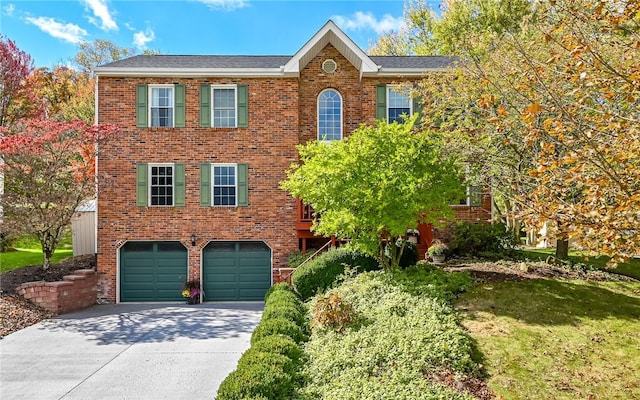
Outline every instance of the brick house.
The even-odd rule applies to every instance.
[[[296,145],[315,139],[340,140],[361,123],[373,124],[377,118],[396,119],[400,114],[418,112],[419,104],[395,89],[397,84],[416,81],[426,73],[442,71],[454,60],[448,57],[370,57],[330,20],[293,56],[200,56],[140,55],[97,67],[96,122],[120,124],[124,138],[104,147],[97,164],[100,175],[97,222],[98,244],[99,299],[111,302],[144,301],[180,301],[183,281],[200,278],[208,301],[261,300],[267,288],[278,278],[292,252],[327,240],[311,235],[308,209],[279,188],[286,170],[297,157]],[[463,205],[454,206],[459,219],[486,220],[490,217],[490,197],[485,195],[475,199],[470,195]],[[420,226],[422,247],[432,239],[429,226]]]

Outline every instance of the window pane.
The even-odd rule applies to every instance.
[[[213,189],[213,204],[216,206],[232,206],[236,205],[236,166],[213,165],[214,182]]]
[[[410,100],[411,100],[408,93],[403,93],[397,92],[392,89],[388,89],[388,122],[391,123],[395,121],[401,123],[405,120],[401,117],[405,113],[407,117],[411,115]]]
[[[320,95],[318,99],[318,140],[340,140],[342,137],[342,125],[341,121],[342,109],[342,101],[337,91],[333,90],[325,90]]]
[[[169,166],[151,166],[150,193],[150,205],[167,206],[173,205],[173,167]]]
[[[213,127],[236,127],[236,88],[220,88],[222,89],[213,88]]]
[[[150,123],[152,127],[173,127],[173,108],[174,96],[172,87],[162,88],[151,88],[151,107],[150,111],[151,119]]]

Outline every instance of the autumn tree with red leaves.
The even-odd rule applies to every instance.
[[[34,69],[32,57],[27,53],[19,49],[15,43],[4,36],[0,35],[0,126],[9,126],[20,119],[27,118],[36,118],[40,116],[43,110],[42,103],[36,96],[32,89],[30,75]]]
[[[49,120],[25,120],[14,124],[11,128],[0,128],[0,157],[4,160],[0,170],[4,175],[5,191],[0,201],[4,212],[3,221],[3,231],[21,233],[27,232],[34,233],[40,241],[44,257],[43,268],[47,269],[50,265],[50,259],[58,245],[64,230],[68,226],[77,207],[87,199],[94,198],[96,194],[95,160],[101,143],[114,137],[119,130],[114,125],[91,126],[82,121],[64,122]]]

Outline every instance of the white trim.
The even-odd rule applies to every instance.
[[[147,187],[148,197],[147,201],[148,207],[175,207],[175,163],[148,163],[147,166],[148,169],[147,174]],[[152,187],[151,181],[152,179],[152,171],[151,173],[153,167],[168,167],[168,166],[172,167],[172,205],[152,205],[151,197],[152,195],[151,187]]]
[[[276,68],[148,68],[144,67],[126,68],[102,67],[95,70],[97,76],[105,76],[150,77],[284,77],[291,76],[284,73],[284,66]]]
[[[333,88],[326,88],[319,93],[316,100],[316,112],[317,110],[316,119],[316,137],[318,141],[325,142],[330,142],[343,139],[344,123],[344,102],[343,98],[341,94],[337,89]],[[338,139],[325,140],[320,137],[320,96],[327,91],[331,91],[336,92],[340,100],[340,138]]]
[[[354,59],[346,54],[341,54],[347,58],[360,72],[361,78],[364,73],[372,73],[377,72],[380,68],[358,45],[341,30],[337,26],[333,21],[329,20],[284,66],[284,72],[298,75],[305,66],[301,61],[320,42],[326,40],[337,48],[344,47],[356,58]]]
[[[148,117],[147,126],[150,128],[175,128],[175,96],[176,96],[174,84],[148,84],[148,98],[147,111]],[[172,113],[172,122],[171,126],[153,126],[151,122],[152,122],[152,115],[151,111],[152,107],[152,93],[153,89],[157,89],[160,88],[170,88],[172,92],[172,107],[171,105]]]
[[[210,87],[210,114],[211,128],[238,128],[238,97],[237,84],[211,84]],[[223,126],[215,126],[214,121],[214,89],[234,89],[234,125],[229,127]]]
[[[211,207],[225,208],[238,207],[238,163],[211,163],[210,165],[211,189],[210,187],[211,195]],[[215,178],[214,167],[234,167],[234,177],[235,199],[235,204],[231,205],[215,205],[214,193],[215,183]],[[222,187],[230,187],[228,186],[219,186]]]

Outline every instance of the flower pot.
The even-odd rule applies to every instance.
[[[187,298],[187,304],[199,304],[200,302],[200,296],[198,295],[190,297]]]
[[[433,255],[432,258],[434,264],[441,264],[445,262],[446,256],[444,255]]]

